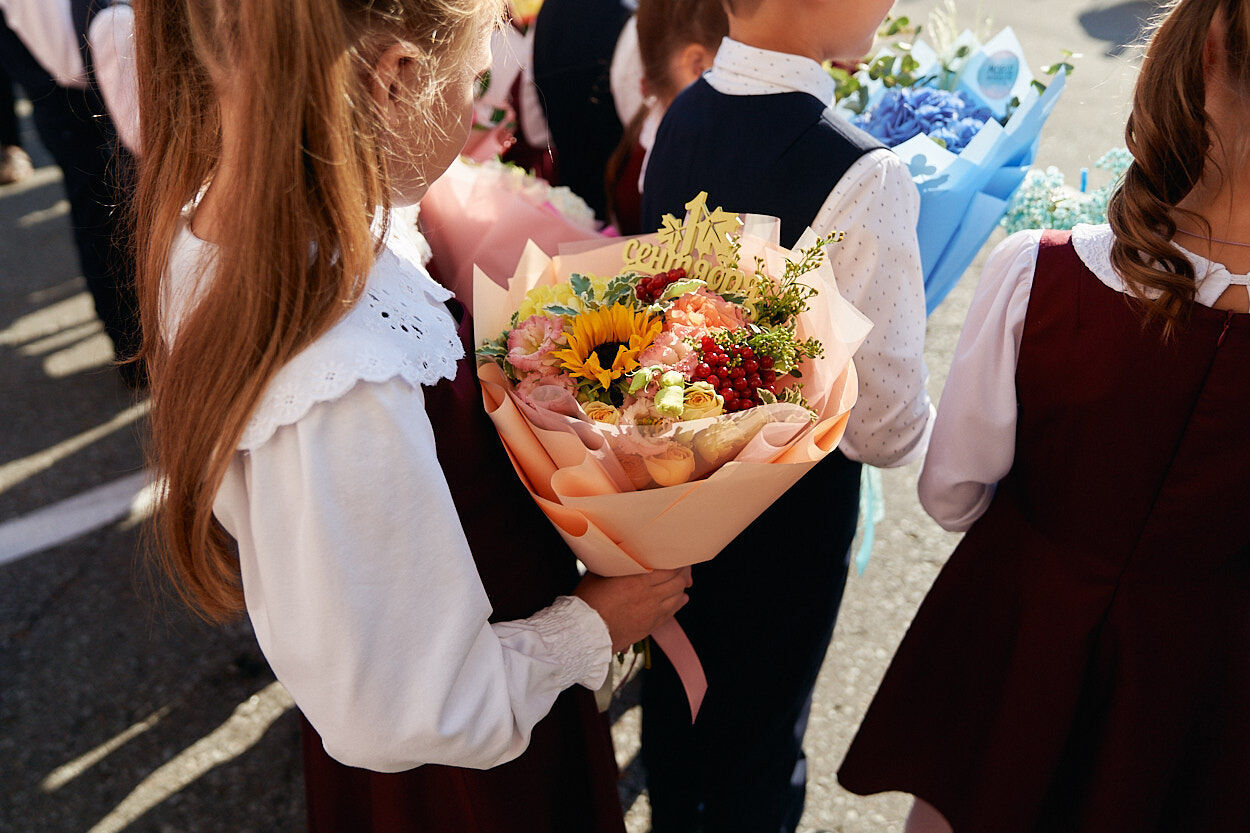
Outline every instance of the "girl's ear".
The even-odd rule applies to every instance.
[[[677,54],[673,63],[674,71],[674,79],[678,84],[678,90],[699,79],[704,71],[712,66],[716,52],[695,41],[685,45]]]
[[[1222,9],[1217,9],[1203,45],[1203,57],[1204,73],[1209,79],[1215,72],[1217,77],[1224,72],[1225,48],[1227,33],[1227,26]]]
[[[389,120],[395,115],[394,110],[397,103],[403,99],[406,83],[410,83],[411,79],[405,79],[406,72],[410,69],[411,59],[418,57],[415,47],[407,42],[397,41],[382,52],[374,66],[369,88],[370,93],[383,116]]]

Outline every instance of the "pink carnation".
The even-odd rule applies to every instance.
[[[563,320],[557,316],[532,315],[511,331],[508,336],[508,351],[507,360],[512,366],[523,373],[542,373],[558,364],[558,360],[551,355],[553,351],[568,342],[563,331]]]
[[[643,367],[658,365],[667,370],[675,370],[688,377],[692,374],[698,362],[698,354],[684,339],[684,335],[675,331],[667,331],[657,336],[650,346],[639,355],[638,360]]]
[[[741,309],[701,286],[695,293],[688,293],[677,298],[666,314],[666,330],[676,326],[708,329],[719,328],[737,330],[746,325]]]
[[[546,391],[541,395],[535,396],[536,391],[544,387],[553,387],[566,392],[570,398],[575,396],[577,389],[572,379],[562,374],[551,372],[530,375],[522,379],[516,386],[517,395],[527,403],[534,407],[549,410],[555,410],[567,400],[551,391]]]

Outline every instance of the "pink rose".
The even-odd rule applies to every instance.
[[[563,320],[557,316],[539,315],[532,315],[510,332],[508,336],[508,351],[507,360],[512,366],[522,373],[543,373],[546,368],[555,366],[558,362],[551,354],[555,349],[566,344],[567,340],[563,330]]]
[[[739,308],[715,294],[702,287],[694,293],[688,293],[677,298],[666,313],[667,329],[671,329],[673,325],[707,329],[722,328],[729,330],[736,330],[745,326],[745,320]]]
[[[640,365],[645,366],[661,365],[665,370],[675,370],[688,377],[692,374],[698,362],[698,354],[685,340],[684,335],[674,331],[662,332],[638,358]]]

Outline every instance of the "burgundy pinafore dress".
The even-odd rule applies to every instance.
[[[1015,461],[984,516],[975,523],[940,573],[893,661],[838,774],[843,785],[860,795],[896,789],[914,794],[941,810],[957,833],[1244,833],[1250,830],[1250,316],[1194,306],[1191,322],[1166,343],[1122,294],[1104,285],[1084,266],[1065,233],[1043,237],[1024,327],[1016,376],[1019,406]]]
[[[625,833],[617,785],[618,774],[606,715],[598,713],[593,692],[575,685],[560,695],[548,716],[535,725],[527,751],[517,759],[488,771],[430,765],[399,773],[379,773],[343,765],[329,757],[311,724],[303,720],[303,758],[310,833]],[[493,611],[492,622],[528,617],[573,589],[579,579],[572,554],[521,484],[483,407],[475,372],[471,319],[459,303],[451,301],[467,356],[459,362],[456,378],[425,389],[426,408],[435,433],[439,457]]]

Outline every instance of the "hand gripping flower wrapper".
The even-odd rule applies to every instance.
[[[839,443],[858,390],[852,357],[872,324],[839,295],[822,246],[810,229],[793,253],[778,246],[779,221],[707,210],[705,193],[691,201],[685,224],[669,215],[659,234],[566,248],[554,259],[530,245],[505,289],[480,270],[475,271],[475,330],[484,403],[525,486],[580,560],[592,571],[607,577],[678,568],[710,560]],[[674,621],[652,635],[679,671],[696,715],[706,684],[691,645]]]
[[[1053,80],[1046,87],[1031,74],[1022,47],[1012,29],[1006,28],[983,44],[969,31],[937,50],[918,40],[898,55],[886,50],[850,80],[842,78],[838,110],[892,149],[907,164],[921,196],[918,232],[928,312],[932,312],[956,284],[1007,210],[1008,203],[1036,157],[1042,129],[1065,87],[1068,64],[1055,64]]]

